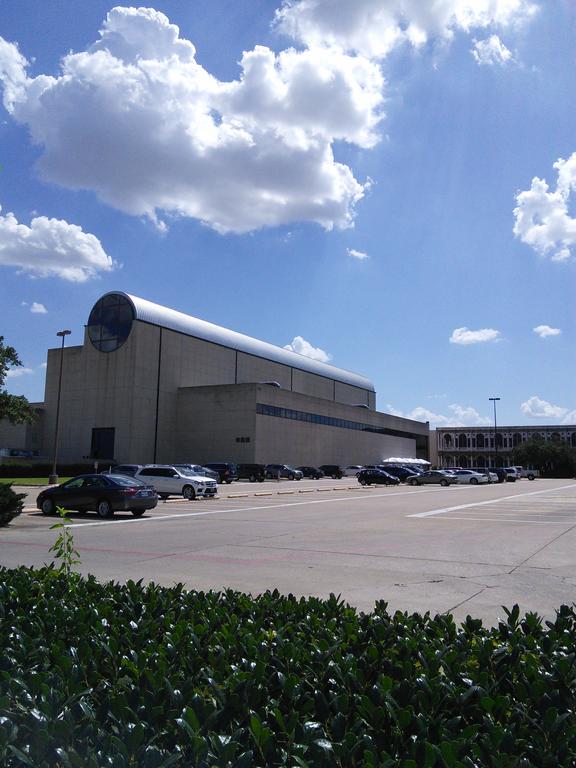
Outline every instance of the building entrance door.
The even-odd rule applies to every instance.
[[[91,458],[98,459],[114,459],[115,428],[93,428],[92,431],[91,454]]]

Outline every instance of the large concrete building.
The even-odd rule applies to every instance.
[[[90,313],[83,346],[60,348],[48,351],[45,402],[36,406],[41,416],[39,452],[49,459],[56,423],[60,361],[63,366],[60,400],[59,461],[74,462],[85,459],[139,463],[185,461],[197,462],[222,461],[310,464],[333,463],[376,463],[390,456],[428,458],[428,424],[377,412],[374,385],[366,378],[124,293],[112,291],[99,299]],[[5,447],[7,426],[0,427],[0,449]]]

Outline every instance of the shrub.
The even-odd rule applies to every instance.
[[[11,521],[22,512],[25,495],[16,493],[12,490],[11,484],[7,483],[0,483],[0,526],[8,525]]]
[[[552,622],[511,609],[494,629],[469,617],[459,628],[450,615],[390,614],[382,601],[371,614],[361,614],[333,595],[326,601],[269,592],[255,598],[232,591],[205,593],[132,582],[122,585],[77,577],[72,591],[65,575],[50,569],[37,570],[0,570],[0,764],[4,767],[160,768],[175,765],[184,768],[272,768],[283,766],[307,768],[572,768],[576,763],[576,615],[574,609],[563,605]]]

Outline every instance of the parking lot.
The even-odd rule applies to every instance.
[[[182,581],[191,589],[232,588],[255,593],[276,588],[287,594],[326,596],[334,591],[361,610],[371,611],[375,600],[386,600],[392,610],[452,612],[461,620],[467,613],[491,623],[504,614],[500,606],[518,602],[523,610],[533,610],[550,617],[562,602],[574,602],[576,579],[576,480],[542,480],[483,486],[362,488],[349,477],[338,481],[269,482],[262,484],[238,483],[219,487],[219,498],[189,502],[174,498],[138,519],[119,512],[112,521],[102,521],[93,514],[71,514],[71,530],[82,561],[78,569],[104,580],[143,579],[168,585]],[[0,564],[10,567],[50,563],[49,549],[58,532],[49,529],[55,520],[33,511],[22,514],[0,532]],[[33,509],[33,495],[26,508]]]

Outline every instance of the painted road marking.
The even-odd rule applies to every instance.
[[[424,512],[407,515],[407,517],[423,518],[437,516],[466,509],[478,508],[485,506],[493,505],[512,500],[522,500],[528,497],[540,496],[544,494],[551,493],[561,490],[576,488],[576,484],[569,484],[571,485],[562,486],[558,488],[541,490],[524,494],[519,494],[481,502],[472,502],[467,504],[437,509]]]
[[[84,523],[69,523],[66,527],[75,528],[99,527],[106,525],[112,525],[139,524],[194,517],[216,515],[264,510],[271,510],[297,506],[303,506],[359,500],[366,500],[367,496],[363,495],[358,497],[348,496],[335,498],[306,500],[258,506],[227,509],[208,509],[196,512],[165,515],[158,517],[151,517],[131,518],[120,520],[101,520]],[[383,493],[370,495],[370,499],[387,498],[420,494],[431,494],[445,492],[445,488],[421,489],[406,491],[390,491]],[[450,492],[460,489],[467,490],[468,486],[453,486]]]

